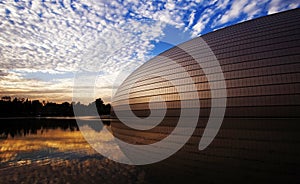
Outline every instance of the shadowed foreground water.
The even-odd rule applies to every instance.
[[[89,146],[78,129],[75,119],[69,118],[20,118],[18,119],[1,119],[0,128],[0,183],[144,183],[145,173],[141,168],[117,163],[103,157]],[[103,149],[110,149],[107,144]]]

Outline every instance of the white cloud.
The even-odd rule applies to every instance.
[[[187,31],[189,27],[190,28],[194,22],[195,16],[196,11],[192,11],[192,12],[189,16],[188,24],[186,28],[185,27],[185,31]]]
[[[151,1],[144,3],[137,1],[129,1],[123,4],[116,1],[96,1],[88,0],[83,2],[77,2],[62,1],[63,4],[56,2],[56,3],[36,1],[20,5],[20,2],[5,2],[0,5],[1,12],[0,17],[1,22],[0,27],[1,35],[0,40],[1,56],[0,54],[1,66],[1,70],[6,70],[11,72],[10,77],[17,77],[11,70],[27,73],[38,71],[57,73],[62,72],[75,72],[78,70],[103,71],[103,77],[108,76],[122,70],[124,64],[131,64],[136,67],[146,61],[147,57],[147,52],[154,47],[150,43],[151,40],[159,39],[163,34],[164,27],[168,24],[178,27],[183,27],[182,13],[171,0],[165,5],[168,10],[164,9],[157,9]],[[0,87],[7,92],[12,90],[9,85],[17,86],[20,91],[40,89],[45,89],[42,85],[47,85],[53,88],[58,86],[40,81],[36,81],[34,86],[28,84],[34,81],[19,76],[19,82],[13,81],[6,77],[1,79]],[[69,91],[70,85],[62,84],[66,92]],[[125,17],[130,10],[134,17]],[[56,81],[56,83],[63,83],[66,81]],[[107,82],[107,85],[112,85]]]
[[[21,97],[33,99],[39,99],[49,101],[61,102],[66,101],[72,101],[71,93],[72,95],[72,86],[73,82],[71,78],[61,79],[56,79],[48,81],[43,81],[33,78],[25,78],[23,74],[16,72],[10,71],[8,75],[0,77],[1,78],[0,83],[0,95],[3,96],[8,94],[14,97]]]
[[[34,4],[32,9],[29,5],[22,13],[14,11],[18,5],[16,3],[6,4],[4,9],[12,10],[8,18],[2,17],[3,23],[0,28],[2,33],[6,38],[1,38],[0,46],[3,48],[1,57],[2,67],[9,69],[26,68],[39,69],[44,68],[62,71],[75,71],[79,68],[92,69],[99,69],[98,65],[105,67],[103,64],[110,55],[125,45],[133,45],[136,41],[145,42],[153,37],[152,33],[148,30],[153,28],[154,22],[149,22],[146,24],[133,20],[129,21],[124,21],[123,13],[122,6],[116,2],[109,5],[119,7],[115,9],[96,4],[90,4],[91,9],[90,12],[82,8],[82,4],[75,3],[63,5],[67,8],[63,8],[58,4],[45,3]],[[101,54],[100,61],[84,61],[85,55],[91,53],[90,49],[96,50]],[[129,48],[136,50],[148,50],[137,46]],[[137,33],[147,31],[148,37]],[[154,27],[161,31],[164,27]],[[107,12],[101,18],[101,12]],[[155,32],[155,37],[160,36]],[[170,19],[167,15],[165,19]],[[21,19],[23,23],[18,23]],[[89,1],[84,4],[89,4]]]
[[[256,15],[259,13],[260,13],[261,9],[259,8],[259,4],[261,4],[254,1],[253,1],[251,2],[244,7],[243,11],[246,15],[247,13],[247,20],[251,19]]]
[[[268,6],[268,14],[272,14],[286,10],[291,9],[292,9],[296,8],[300,6],[300,2],[296,0],[271,0]]]
[[[288,6],[288,9],[294,9],[300,6],[300,5],[299,1],[298,3],[296,2],[292,3]]]
[[[34,80],[35,86],[28,85],[34,81],[26,78],[25,74],[36,72],[43,72],[50,75],[79,71],[77,70],[103,71],[100,77],[107,78],[114,76],[123,69],[125,65],[130,65],[133,69],[145,62],[150,57],[146,54],[154,47],[151,41],[162,39],[168,26],[172,26],[183,31],[191,30],[192,37],[199,36],[208,25],[214,29],[224,26],[229,22],[237,19],[243,14],[248,20],[263,12],[263,7],[268,6],[268,13],[272,13],[298,7],[300,2],[289,0],[284,1],[274,0],[270,2],[266,0],[256,2],[244,0],[196,1],[189,0],[185,1],[177,1],[169,0],[157,2],[151,1],[144,2],[136,0],[129,0],[122,3],[114,0],[110,1],[99,0],[67,1],[62,0],[53,2],[32,1],[28,2],[0,1],[0,86],[2,93],[10,93],[14,90],[24,91],[27,85],[27,91],[48,90],[42,85],[47,85],[51,88],[57,87],[61,90],[65,89],[66,94],[70,92],[71,79],[44,81],[40,79]],[[110,86],[114,83],[109,80],[103,80],[102,86]],[[11,81],[14,77],[19,81]],[[107,87],[104,94],[107,95]]]
[[[269,14],[277,13],[280,9],[281,7],[280,6],[281,0],[272,0],[269,5],[268,15]]]
[[[238,18],[238,17],[242,12],[241,10],[245,7],[248,2],[248,0],[235,0],[232,4],[230,9],[228,11],[227,10],[223,16],[222,15],[219,21],[219,24],[224,24],[237,18]]]
[[[166,9],[170,10],[174,10],[176,5],[175,4],[172,0],[168,0],[165,6]]]
[[[220,0],[217,2],[216,9],[220,9],[223,10],[224,9],[229,5],[230,1],[231,0]]]
[[[214,11],[210,9],[206,9],[200,16],[200,18],[197,23],[193,26],[192,31],[193,29],[192,36],[194,37],[199,36],[199,34],[203,31],[207,24],[210,20],[210,18],[213,12]]]
[[[226,0],[222,1],[219,1],[215,7],[220,9],[222,7],[231,7],[227,10],[222,14],[221,14],[217,11],[215,11],[216,18],[212,21],[211,28],[215,30],[222,27],[227,26],[231,23],[236,23],[241,22],[252,19],[258,16],[265,15],[266,13],[271,14],[284,11],[290,9],[296,8],[300,6],[300,2],[296,0],[265,0],[257,1],[241,0],[237,0],[231,1]]]

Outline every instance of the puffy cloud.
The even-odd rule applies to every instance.
[[[248,20],[261,16],[269,14],[276,13],[290,9],[296,8],[300,6],[299,2],[295,0],[266,0],[258,1],[240,0],[236,0],[232,1],[224,0],[219,2],[213,10],[217,9],[221,10],[220,12],[216,11],[214,20],[210,26],[214,30],[231,24]],[[228,9],[223,9],[226,7]]]
[[[0,4],[0,9],[5,10],[0,13],[1,22],[0,27],[1,34],[0,41],[1,54],[0,57],[2,70],[11,71],[19,71],[25,73],[31,73],[37,71],[50,73],[69,72],[75,72],[79,70],[104,71],[104,75],[113,73],[121,70],[125,63],[134,63],[133,56],[136,56],[139,60],[139,64],[145,61],[146,53],[154,46],[150,44],[150,40],[159,38],[163,31],[164,25],[159,22],[149,19],[137,20],[136,17],[127,17],[128,8],[116,1],[109,2],[89,1],[82,2],[76,1],[43,2],[39,1],[27,2],[4,2]],[[1,86],[3,91],[10,92],[14,89],[24,92],[25,87],[29,90],[38,89],[45,89],[43,86],[45,85],[53,89],[59,87],[53,83],[63,83],[68,89],[72,87],[65,84],[66,81],[54,81],[50,84],[42,81],[33,81],[23,76],[19,76],[12,72],[9,77],[1,78]],[[164,18],[166,22],[172,20],[172,16],[164,11],[155,15]],[[138,2],[129,2],[128,6],[135,6],[139,6]],[[4,76],[3,71],[0,76]],[[66,89],[66,92],[71,90]],[[11,80],[14,78],[18,80]]]
[[[44,81],[34,78],[25,78],[23,73],[15,72],[11,72],[5,76],[1,78],[0,83],[0,95],[3,96],[8,95],[12,96],[28,98],[33,99],[41,99],[49,101],[61,102],[66,101],[72,101],[72,79],[68,78],[62,79],[56,79],[48,81]]]
[[[204,29],[210,20],[211,14],[212,16],[213,10],[211,9],[207,9],[201,14],[200,18],[197,23],[193,26],[192,31],[193,29],[192,36],[194,37],[198,36]]]
[[[256,2],[246,0],[194,1],[190,0],[184,1],[167,0],[163,1],[148,1],[128,0],[123,2],[117,1],[92,0],[72,1],[63,0],[55,1],[13,1],[5,0],[0,2],[0,87],[3,93],[14,94],[23,92],[29,95],[30,90],[35,92],[40,91],[37,95],[48,94],[44,91],[52,91],[55,98],[71,98],[72,77],[66,78],[57,74],[68,74],[79,70],[100,71],[101,85],[97,85],[103,91],[102,95],[109,96],[109,86],[114,86],[114,80],[126,65],[126,74],[149,59],[149,51],[154,48],[153,40],[162,40],[167,33],[167,28],[171,26],[182,32],[190,30],[192,38],[208,30],[213,30],[226,25],[230,22],[250,19],[268,13],[272,13],[298,7],[300,2],[289,0],[275,0],[269,1],[265,0]],[[49,76],[47,80],[42,77],[33,79],[29,76],[40,71]]]
[[[193,11],[192,12],[189,16],[189,21],[187,22],[189,22],[187,26],[188,29],[191,25],[192,27],[193,22],[194,24],[195,14],[197,12]],[[186,28],[186,30],[187,30],[187,29]]]
[[[242,12],[241,10],[247,5],[248,1],[249,0],[235,0],[232,4],[230,9],[227,11],[226,11],[224,15],[223,14],[219,21],[220,24],[223,24],[233,20],[237,19]]]
[[[268,14],[272,14],[282,11],[290,9],[292,9],[296,8],[300,6],[300,2],[299,1],[289,0],[271,0],[268,6]]]

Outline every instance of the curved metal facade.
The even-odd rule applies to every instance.
[[[156,171],[164,175],[164,179],[168,178],[175,181],[194,179],[198,177],[204,182],[240,181],[295,181],[299,179],[300,153],[300,68],[300,10],[297,9],[249,21],[222,29],[205,35],[201,37],[209,46],[221,65],[226,84],[227,96],[227,105],[224,119],[221,127],[213,142],[203,151],[198,151],[198,145],[206,125],[211,109],[211,90],[207,80],[207,75],[215,76],[215,66],[210,65],[210,53],[203,49],[200,40],[196,38],[180,45],[187,48],[205,63],[201,68],[191,56],[178,47],[173,48],[160,54],[161,58],[153,58],[135,71],[126,79],[119,89],[116,96],[117,101],[112,106],[121,108],[125,102],[121,93],[127,86],[128,81],[136,80],[134,87],[130,88],[129,103],[132,110],[138,117],[146,117],[150,114],[149,107],[149,99],[154,96],[160,96],[166,103],[168,108],[164,119],[159,125],[152,129],[143,131],[132,129],[116,119],[111,124],[114,135],[127,142],[134,144],[150,144],[161,140],[172,132],[180,115],[181,109],[181,101],[187,101],[199,100],[201,108],[198,125],[193,135],[185,146],[173,156],[162,162],[148,166],[156,169],[152,173],[155,179]],[[190,89],[186,86],[186,80],[180,76],[174,65],[169,61],[174,61],[184,68],[192,78],[197,88],[199,98],[192,95],[186,99],[180,99],[177,91],[170,81],[158,76],[165,75],[179,82],[182,88],[188,93]],[[219,79],[215,78],[212,84],[218,88]],[[204,74],[203,66],[207,67],[209,73]],[[154,105],[152,110],[161,110]],[[139,77],[149,75],[148,77]]]

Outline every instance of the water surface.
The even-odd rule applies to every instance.
[[[116,163],[105,158],[98,153],[86,142],[78,128],[74,118],[63,118],[58,117],[54,118],[2,118],[0,125],[0,179],[1,183],[144,183],[145,172],[138,168],[132,166]],[[109,149],[109,145],[105,145],[103,149]]]

